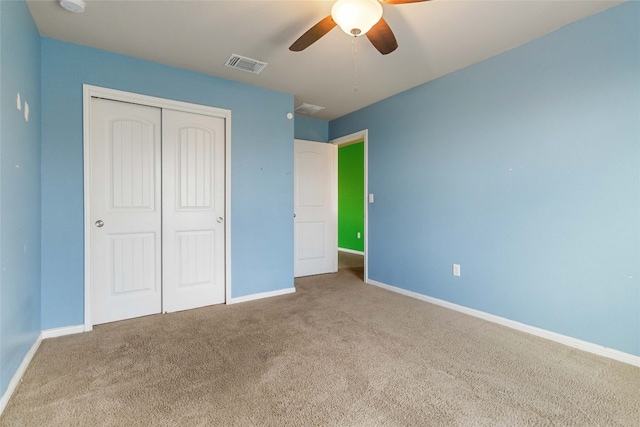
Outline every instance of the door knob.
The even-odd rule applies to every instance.
[[[217,220],[218,223],[222,223],[223,222],[223,218],[222,217],[218,217]]]
[[[104,223],[102,220],[97,220],[95,223],[96,227],[103,227]]]

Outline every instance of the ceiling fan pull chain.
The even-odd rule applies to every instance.
[[[353,61],[352,61],[354,72],[354,92],[357,92],[358,88],[357,71],[357,38],[355,35],[352,39],[352,43]]]

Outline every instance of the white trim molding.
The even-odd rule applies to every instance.
[[[36,340],[30,349],[26,354],[11,380],[4,394],[0,399],[0,417],[16,389],[28,367],[44,339],[53,338],[85,332],[85,325],[75,325],[77,326],[72,326],[49,329],[41,331]]]
[[[41,332],[31,347],[24,357],[23,360],[16,371],[9,383],[7,389],[0,399],[0,417],[20,382],[30,363],[37,351],[42,341],[43,337]]]
[[[240,297],[232,298],[228,300],[227,304],[241,303],[261,299],[277,296],[286,295],[286,294],[295,293],[295,287],[290,288],[286,288],[279,290],[252,294]]]
[[[53,338],[85,332],[85,325],[77,325],[75,326],[69,326],[43,330],[41,333],[43,339]]]
[[[525,324],[495,315],[428,296],[373,280],[369,279],[366,283],[397,293],[472,316],[508,327],[523,332],[543,338],[571,347],[604,357],[615,360],[635,366],[640,367],[640,356],[634,355],[568,336]]]
[[[338,251],[348,253],[359,255],[365,255],[365,253],[364,251],[360,251],[344,248],[342,248],[338,247]]]

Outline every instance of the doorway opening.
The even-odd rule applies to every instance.
[[[357,270],[362,268],[362,280],[367,283],[368,275],[367,250],[368,244],[368,152],[368,130],[364,130],[329,141],[338,147],[337,153],[338,187],[338,243],[337,247],[338,255],[338,267]]]

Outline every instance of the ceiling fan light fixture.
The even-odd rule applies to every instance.
[[[383,12],[382,6],[378,0],[337,0],[331,10],[331,17],[340,27],[347,34],[353,36],[361,36],[365,34],[381,19]]]

